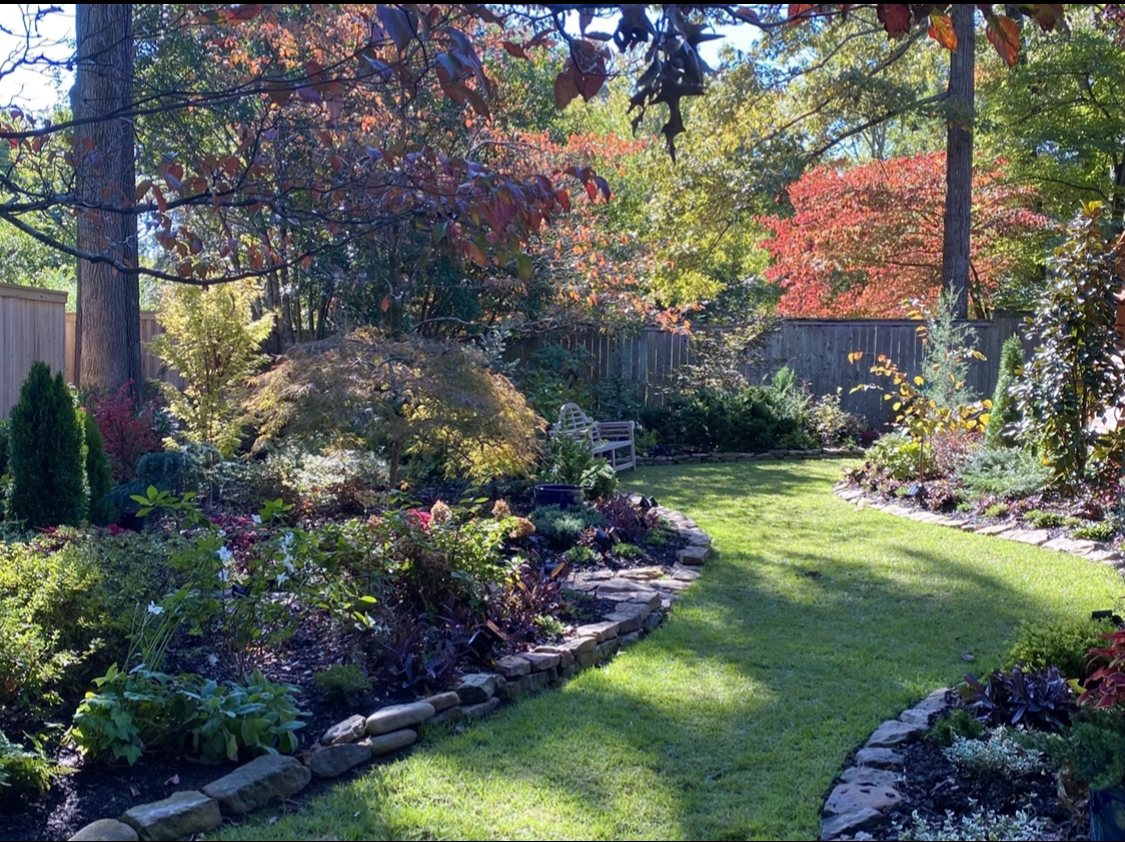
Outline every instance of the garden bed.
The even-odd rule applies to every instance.
[[[955,511],[935,512],[912,498],[877,493],[857,483],[853,480],[842,481],[835,487],[836,494],[846,501],[863,508],[870,508],[896,516],[909,518],[924,523],[949,527],[986,536],[1015,541],[1056,551],[1065,552],[1100,563],[1105,563],[1125,573],[1125,556],[1115,544],[1071,537],[1068,532],[1060,528],[1044,529],[1017,517],[989,518],[974,512],[963,513]]]
[[[656,621],[697,573],[678,564],[693,535],[697,547],[705,537],[697,529],[685,527],[674,513],[666,513],[675,522],[660,526],[662,537],[625,557],[611,548],[599,548],[600,529],[582,533],[580,545],[590,548],[583,564],[565,564],[563,551],[520,538],[522,552],[546,569],[563,565],[560,598],[554,602],[554,619],[536,626],[540,630],[530,637],[522,627],[518,636],[493,640],[489,650],[475,655],[461,637],[451,664],[443,664],[439,672],[415,681],[399,667],[377,666],[367,657],[373,682],[367,687],[331,688],[316,680],[330,667],[359,659],[356,636],[326,609],[289,602],[284,606],[298,621],[295,632],[285,640],[253,647],[253,663],[271,681],[295,687],[305,726],[300,732],[300,752],[307,751],[327,728],[357,711],[366,714],[389,704],[414,701],[422,696],[449,687],[458,674],[488,670],[512,654],[558,642],[579,628],[619,609],[622,597],[612,585],[628,581],[647,583],[663,578],[670,583],[655,608]],[[89,822],[118,814],[139,803],[158,800],[174,792],[198,788],[223,774],[222,766],[197,762],[182,752],[143,755],[135,766],[86,764],[72,748],[62,748],[51,759],[70,773],[57,778],[47,794],[10,803],[1,820],[7,839],[65,839]],[[188,671],[216,681],[231,678],[226,660],[216,656],[208,641],[177,633],[165,651],[166,672]],[[247,552],[260,542],[255,538],[247,539],[229,519],[224,522],[224,541]],[[70,725],[61,709],[59,727]],[[439,511],[442,504],[435,504],[425,516]],[[416,527],[430,519],[418,516]],[[261,544],[273,540],[262,533]],[[255,523],[250,534],[261,532]],[[639,499],[629,504],[639,508]],[[383,660],[394,659],[392,651]]]
[[[983,746],[997,733],[993,730],[982,731],[979,740],[962,743],[959,752],[950,750],[951,739],[941,740],[942,722],[956,706],[956,694],[939,690],[923,703],[877,729],[871,739],[850,756],[843,773],[834,780],[826,801],[820,839],[828,841],[888,839],[1028,839],[1079,842],[1090,839],[1088,818],[1080,789],[1069,797],[1056,772],[1007,741],[992,742],[1005,748],[988,754],[973,746]]]

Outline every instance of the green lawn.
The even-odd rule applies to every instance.
[[[269,826],[264,817],[223,833],[223,839],[812,839],[818,830],[817,807],[845,757],[881,722],[934,689],[958,681],[966,668],[962,655],[972,653],[978,671],[997,665],[1015,626],[1021,618],[1048,618],[1109,606],[1124,588],[1112,570],[1064,555],[854,508],[834,497],[830,488],[841,472],[839,462],[719,464],[643,470],[629,484],[690,515],[713,536],[718,555],[663,628],[606,667],[584,673],[563,688],[521,703],[458,736],[432,734],[406,760],[374,768],[357,782],[341,785],[300,814]]]

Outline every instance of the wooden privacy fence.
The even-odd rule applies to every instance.
[[[923,344],[918,332],[920,322],[911,320],[891,321],[844,321],[795,320],[784,322],[768,342],[764,362],[753,373],[762,378],[787,364],[816,396],[830,394],[841,388],[841,406],[848,411],[865,416],[872,427],[893,422],[895,413],[879,389],[851,392],[856,386],[872,383],[890,389],[890,379],[873,375],[870,371],[880,354],[885,354],[903,371],[913,376],[922,372]],[[1000,316],[991,321],[972,321],[964,323],[973,328],[977,335],[975,346],[986,359],[971,361],[966,386],[980,397],[991,398],[997,382],[1002,344],[1022,329],[1022,316]],[[854,352],[862,352],[862,358],[854,364],[847,359]]]
[[[644,397],[646,405],[659,405],[675,383],[676,371],[689,360],[689,338],[685,335],[650,328],[635,336],[627,337],[612,333],[552,333],[516,341],[510,345],[505,356],[509,361],[516,361],[522,366],[526,366],[534,352],[546,346],[557,345],[567,350],[580,352],[586,361],[586,376],[593,382],[617,379],[644,388]]]
[[[33,363],[40,360],[46,362],[54,372],[63,370],[66,364],[65,349],[65,308],[67,293],[12,285],[0,284],[0,419],[7,418],[11,409],[18,400],[20,391]]]
[[[0,284],[0,419],[7,418],[18,399],[20,390],[33,362],[41,360],[49,364],[53,372],[62,371],[68,382],[74,383],[75,313],[65,313],[67,293],[28,287]],[[142,371],[144,380],[159,379],[183,388],[185,383],[178,373],[162,371],[160,359],[146,350],[142,350]],[[153,312],[141,312],[141,338],[146,343],[161,331]]]
[[[176,371],[163,371],[161,360],[147,349],[147,345],[161,330],[156,318],[156,313],[151,311],[142,311],[140,329],[142,345],[142,379],[146,382],[150,380],[159,380],[174,384],[178,389],[183,389],[186,383]],[[75,356],[76,313],[66,313],[66,357],[66,378],[69,383],[75,382],[74,360]]]
[[[843,409],[866,416],[869,424],[876,427],[893,421],[894,412],[880,390],[850,392],[854,387],[869,383],[889,386],[889,381],[869,373],[879,354],[885,354],[910,375],[921,373],[923,346],[917,331],[921,323],[913,320],[877,321],[784,320],[767,339],[760,363],[744,369],[752,381],[761,381],[786,365],[807,385],[814,396],[833,394],[840,388]],[[585,349],[588,359],[587,376],[594,382],[613,379],[642,388],[646,405],[662,405],[665,395],[677,388],[677,369],[693,360],[690,337],[653,328],[632,336],[597,333],[549,335],[513,343],[508,358],[526,363],[536,349],[554,343],[570,350]],[[995,388],[1002,344],[1008,337],[1022,330],[1023,316],[1005,314],[993,320],[967,322],[977,333],[976,347],[987,357],[984,361],[971,361],[967,386],[983,397],[990,397]],[[847,358],[854,352],[862,352],[863,358],[855,364]],[[1030,351],[1030,343],[1024,338],[1025,350]]]

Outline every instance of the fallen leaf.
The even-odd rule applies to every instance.
[[[180,783],[180,779],[178,775],[175,775],[165,781],[165,786],[178,786]]]

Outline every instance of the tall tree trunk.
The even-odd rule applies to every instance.
[[[77,222],[77,247],[87,252],[109,256],[132,271],[122,271],[108,263],[79,260],[77,270],[78,291],[75,352],[75,369],[80,387],[116,389],[131,381],[138,392],[142,384],[138,260],[137,217],[128,211],[135,203],[134,127],[131,118],[112,116],[128,109],[133,100],[133,51],[132,4],[78,4],[76,14],[77,64],[72,103],[75,120],[93,120],[78,127],[75,147],[76,191],[82,205]]]
[[[943,288],[955,294],[955,318],[967,318],[970,281],[970,249],[972,181],[975,47],[974,5],[954,4],[952,8],[953,25],[958,41],[958,47],[952,52],[948,88],[946,201],[944,217],[942,279]]]

